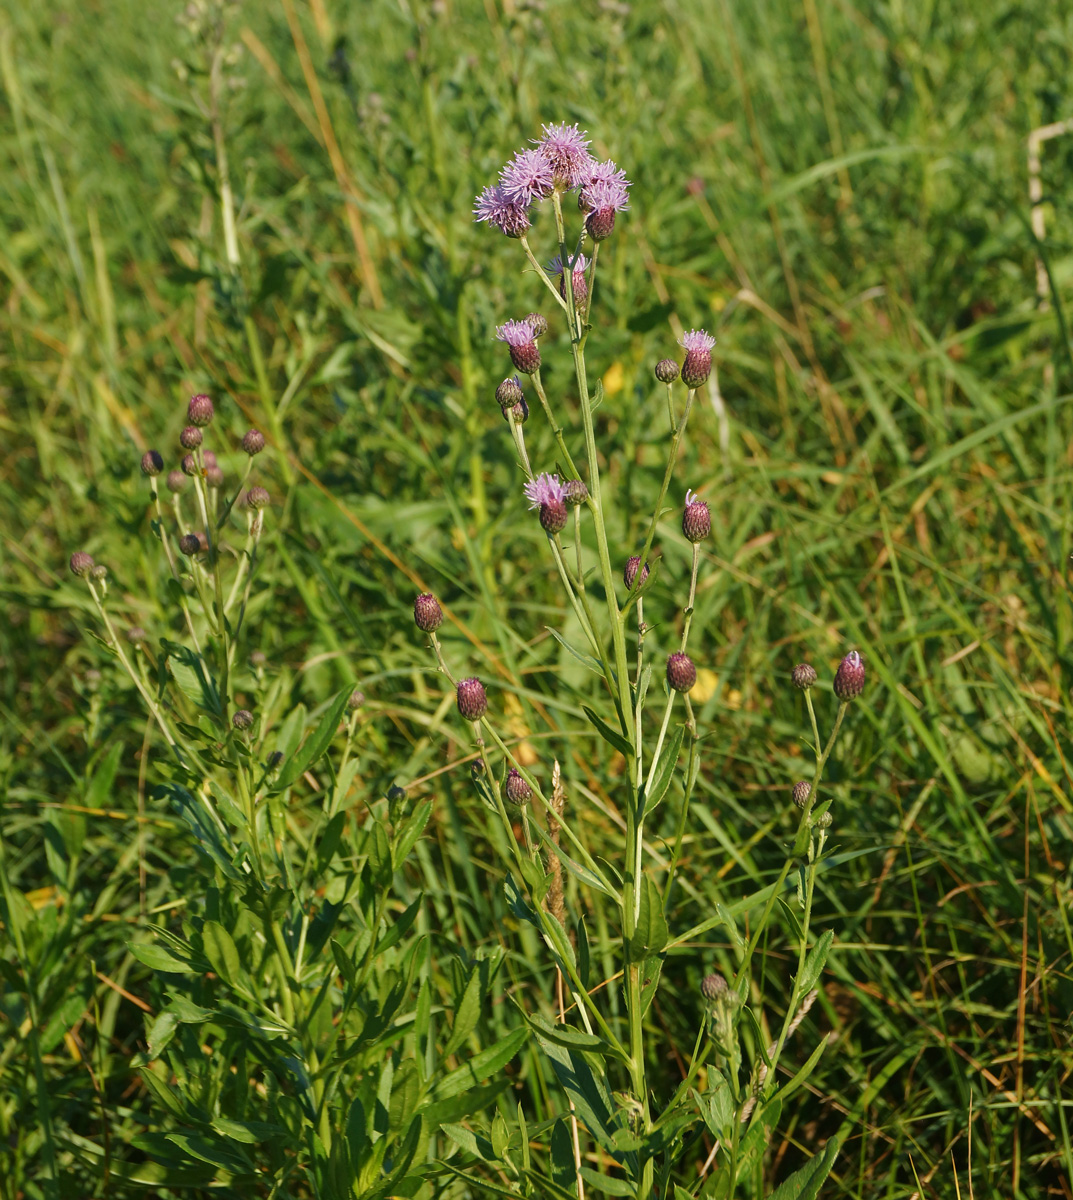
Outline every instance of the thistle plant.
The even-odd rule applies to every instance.
[[[616,861],[591,852],[577,808],[572,809],[559,763],[524,762],[483,682],[450,661],[437,633],[442,609],[432,596],[417,597],[416,626],[427,635],[439,669],[455,689],[458,717],[470,726],[480,768],[472,773],[477,794],[503,829],[511,855],[505,898],[512,914],[538,931],[556,973],[558,1003],[554,1012],[522,1011],[564,1094],[560,1115],[533,1131],[522,1116],[500,1111],[487,1131],[445,1126],[471,1166],[517,1194],[651,1196],[731,1196],[752,1188],[783,1102],[805,1083],[826,1042],[784,1081],[787,1044],[812,1005],[833,935],[812,930],[813,897],[831,826],[830,800],[821,797],[823,773],[849,705],[864,687],[864,666],[858,654],[843,659],[833,683],[839,705],[829,737],[822,740],[812,692],[818,673],[810,666],[797,666],[792,679],[804,692],[815,756],[813,776],[792,788],[797,827],[776,880],[760,892],[673,932],[667,920],[705,746],[691,697],[699,676],[690,640],[698,584],[712,532],[711,504],[687,489],[678,517],[692,564],[674,627],[648,628],[643,607],[661,566],[655,546],[666,500],[677,491],[676,464],[698,395],[710,377],[715,338],[697,328],[680,337],[681,361],[666,356],[653,365],[655,380],[665,391],[667,418],[666,464],[658,499],[638,546],[615,547],[608,518],[614,502],[600,464],[615,448],[598,438],[594,414],[601,393],[590,386],[586,353],[599,293],[599,252],[628,206],[630,183],[615,161],[596,162],[579,127],[547,124],[534,147],[520,150],[476,200],[474,217],[517,243],[550,318],[522,314],[495,328],[514,370],[495,390],[516,450],[522,490],[546,539],[547,553],[586,645],[569,647],[599,675],[600,695],[584,708],[588,723],[622,765],[614,797],[625,831]],[[721,926],[734,949],[720,970],[707,973],[698,991],[695,1047],[683,1076],[673,1088],[649,1075],[662,1036],[647,1020],[663,972],[675,968],[689,943]],[[786,912],[791,873],[798,887],[791,923],[797,967],[760,987],[752,965],[777,913]],[[572,362],[574,401],[546,386],[543,371],[549,327],[565,331]],[[837,1136],[787,1183],[786,1195],[815,1195],[839,1149]],[[615,913],[614,946],[591,946],[585,920],[586,892]],[[538,406],[553,436],[556,462],[537,461],[527,444],[525,418]],[[655,853],[648,835],[659,806],[678,806],[668,860]],[[539,224],[550,222],[551,262],[535,248]],[[594,964],[609,958],[619,960],[614,977],[598,980]],[[567,904],[563,876],[576,888]]]

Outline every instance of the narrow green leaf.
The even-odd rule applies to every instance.
[[[841,1143],[837,1135],[828,1140],[822,1152],[796,1171],[770,1194],[769,1200],[815,1200],[820,1188],[832,1169],[840,1149]]]
[[[229,932],[216,921],[205,921],[202,931],[202,936],[205,955],[216,974],[226,981],[233,984],[240,978],[240,962],[237,949]]]
[[[674,732],[670,741],[663,749],[659,761],[646,786],[643,803],[643,815],[648,815],[657,807],[670,787],[680,754],[685,732],[685,726],[679,726]]]
[[[797,981],[799,994],[802,998],[815,987],[824,966],[833,942],[834,932],[828,929],[822,935],[808,955],[802,970],[801,979]]]
[[[401,829],[396,839],[392,852],[392,858],[396,871],[405,862],[417,840],[423,831],[433,807],[431,800],[425,800],[418,805],[414,812]]]
[[[615,731],[605,722],[589,707],[583,705],[583,711],[590,722],[605,740],[615,749],[625,757],[630,757],[633,753],[633,748],[624,735]]]
[[[603,669],[600,663],[594,658],[577,650],[554,629],[546,626],[548,632],[578,661],[599,676],[603,677]]]
[[[464,1092],[500,1070],[514,1057],[528,1039],[529,1031],[525,1027],[515,1030],[501,1041],[473,1056],[461,1067],[443,1076],[433,1090],[432,1097],[434,1101],[441,1101]]]
[[[142,944],[130,943],[128,948],[133,957],[153,970],[178,973],[192,973],[196,970],[191,964],[177,958],[162,947],[152,944]]]
[[[314,732],[309,736],[299,750],[292,755],[283,768],[274,790],[281,791],[290,786],[318,761],[325,752],[335,736],[352,691],[352,688],[344,688],[334,699],[322,717]]]
[[[457,1006],[454,1022],[450,1036],[442,1052],[442,1057],[446,1058],[458,1051],[475,1027],[480,1017],[482,999],[480,973],[477,969],[473,969],[461,1000]]]

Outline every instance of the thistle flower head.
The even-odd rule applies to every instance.
[[[141,460],[141,470],[143,474],[148,477],[154,477],[160,474],[164,465],[162,456],[154,449],[145,452]]]
[[[70,570],[77,576],[84,577],[88,575],[94,566],[94,560],[92,556],[86,552],[82,551],[77,551],[70,556],[69,563]]]
[[[539,348],[536,343],[537,333],[531,321],[524,319],[520,321],[511,320],[496,328],[496,337],[507,344],[510,352],[511,359],[516,369],[526,374],[531,374],[538,370],[541,362]]]
[[[515,805],[521,806],[528,802],[532,795],[532,789],[518,769],[511,767],[507,775],[504,786],[504,792],[508,800]]]
[[[184,555],[191,556],[198,554],[201,550],[201,543],[197,533],[188,533],[181,536],[178,543],[179,549]]]
[[[687,489],[686,502],[683,510],[682,523],[683,533],[687,540],[695,544],[708,537],[711,531],[711,518],[709,505],[692,492]]]
[[[680,370],[676,361],[672,359],[666,358],[657,362],[654,369],[654,373],[658,381],[668,385],[673,383],[679,376]]]
[[[492,185],[485,188],[476,199],[473,210],[475,222],[485,222],[496,227],[508,237],[519,238],[530,228],[531,222],[528,212],[528,202],[511,200],[500,185]]]
[[[240,731],[245,731],[252,727],[254,720],[252,712],[245,709],[240,709],[233,714],[232,721],[234,728]]]
[[[218,465],[217,458],[214,452],[209,449],[203,449],[202,454],[202,461],[206,471]]]
[[[815,684],[817,680],[817,674],[814,668],[809,664],[806,663],[796,664],[791,673],[791,679],[794,686],[802,690],[806,690]]]
[[[222,488],[224,481],[224,474],[221,468],[214,463],[206,467],[205,476],[207,481],[212,488],[218,489]]]
[[[184,427],[179,438],[181,446],[187,450],[193,450],[201,446],[203,440],[203,436],[201,428],[194,425]]]
[[[688,654],[678,652],[669,656],[667,662],[666,673],[668,685],[674,690],[680,692],[689,692],[696,683],[697,674],[695,666]]]
[[[548,274],[560,276],[564,273],[564,267],[562,259],[560,255],[556,255],[547,265]],[[588,261],[584,254],[579,254],[573,268],[573,274],[575,278],[579,275],[583,276],[588,266]]]
[[[586,212],[595,210],[601,207],[607,207],[614,211],[621,211],[628,206],[628,190],[631,185],[624,170],[620,169],[613,160],[606,161],[592,164],[588,179],[583,183],[579,195],[579,208]]]
[[[844,657],[836,672],[833,687],[836,695],[840,701],[846,702],[860,695],[863,690],[865,681],[865,668],[861,655],[855,650]]]
[[[497,401],[504,410],[512,408],[525,398],[521,382],[517,375],[505,378],[498,386],[495,395]]]
[[[186,454],[181,461],[181,469],[183,474],[187,476],[194,476],[198,474],[199,470],[196,458],[193,454]]]
[[[691,389],[698,388],[707,380],[711,369],[711,351],[715,344],[715,339],[704,330],[690,330],[679,340],[679,344],[687,351],[681,370],[682,381]]]
[[[571,274],[571,284],[575,306],[584,307],[588,292],[587,280],[585,273],[588,263],[584,255],[578,255]],[[548,273],[559,277],[559,292],[563,299],[567,299],[567,291],[564,265],[561,258],[558,254],[547,266]]]
[[[182,470],[174,469],[168,473],[166,480],[166,485],[169,491],[174,494],[179,494],[186,488],[186,475]]]
[[[247,507],[257,510],[267,507],[270,502],[270,496],[268,492],[264,487],[256,486],[247,491],[245,499]]]
[[[624,570],[623,575],[624,583],[628,590],[632,590],[638,577],[638,572],[641,566],[641,558],[638,554],[628,558]],[[646,561],[641,577],[642,584],[649,577],[649,567]]]
[[[429,633],[433,632],[442,624],[443,616],[441,607],[435,596],[430,593],[422,593],[417,596],[414,603],[414,617],[417,627],[424,632]]]
[[[549,196],[555,188],[554,169],[541,149],[519,151],[501,171],[499,185],[507,200],[516,204],[526,205]]]
[[[727,993],[729,989],[725,978],[720,974],[712,972],[705,976],[702,980],[700,990],[705,1000],[712,1001]]]
[[[348,707],[352,712],[358,710],[364,705],[366,697],[362,691],[358,690],[354,690],[348,699]]]
[[[553,500],[540,506],[539,513],[539,522],[544,531],[550,535],[558,534],[566,526],[568,517],[566,505],[563,500]]]
[[[202,427],[209,425],[214,418],[214,406],[210,396],[199,394],[192,397],[189,402],[187,418],[191,425]]]
[[[456,690],[456,701],[459,714],[464,720],[477,721],[483,716],[487,709],[487,696],[484,686],[477,677],[469,677],[458,682]]]
[[[513,421],[517,424],[522,425],[528,420],[529,414],[529,410],[526,400],[523,398],[511,407],[504,407],[502,410],[502,415],[508,422]]]
[[[129,642],[136,647],[143,645],[147,640],[147,634],[144,628],[139,626],[131,626],[126,632],[126,636]]]
[[[530,501],[530,508],[539,508],[545,505],[564,502],[564,489],[557,474],[542,473],[526,484],[524,490],[526,498]]]
[[[563,486],[564,499],[570,505],[577,507],[586,502],[589,494],[588,489],[584,482],[578,479],[572,479],[565,482]]]
[[[259,430],[251,429],[247,431],[242,440],[242,449],[251,457],[259,453],[264,449],[266,442],[264,435]]]
[[[805,808],[811,794],[812,786],[809,780],[800,780],[794,784],[792,791],[792,798],[795,805],[800,808]]]
[[[571,189],[579,186],[589,178],[594,161],[588,149],[590,141],[576,124],[571,126],[560,123],[542,125],[543,138],[535,140],[539,151],[551,167],[554,186],[562,189]]]
[[[542,337],[547,333],[549,328],[547,319],[541,313],[535,312],[531,312],[524,318],[531,326],[535,337],[538,338]]]

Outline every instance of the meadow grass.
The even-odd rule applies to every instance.
[[[472,201],[510,150],[552,120],[580,121],[633,178],[632,207],[603,251],[590,372],[603,380],[597,431],[622,449],[607,462],[613,540],[636,545],[659,489],[668,435],[652,365],[694,324],[715,332],[718,390],[695,414],[676,479],[703,491],[715,517],[694,619],[694,657],[701,669],[702,773],[667,920],[676,935],[773,880],[782,864],[807,717],[788,672],[802,658],[831,668],[850,646],[863,652],[871,678],[828,768],[836,850],[818,880],[814,925],[839,931],[808,1027],[832,1041],[751,1185],[759,1196],[839,1129],[846,1141],[825,1196],[1070,1196],[1071,859],[1069,519],[1072,363],[1064,306],[1072,264],[1066,174],[1073,138],[1048,143],[1042,167],[1049,236],[1037,246],[1029,221],[1026,139],[1032,128],[1068,117],[1073,15],[1048,4],[757,2],[330,4],[241,5],[232,26],[245,51],[225,121],[243,270],[236,289],[214,198],[213,140],[172,65],[177,43],[171,8],[120,0],[96,7],[51,1],[0,15],[3,431],[2,823],[6,913],[21,912],[29,944],[0,949],[0,1197],[48,1196],[55,1162],[63,1196],[136,1195],[137,1136],[162,1119],[132,1063],[161,996],[127,945],[178,918],[199,860],[175,817],[151,797],[156,743],[135,695],[98,641],[88,600],[64,565],[82,547],[110,563],[113,599],[131,623],[152,627],[166,602],[148,554],[141,452],[176,440],[187,394],[213,392],[226,429],[264,428],[274,513],[263,570],[274,601],[252,612],[250,643],[266,652],[277,682],[270,722],[355,682],[367,695],[356,742],[355,804],[402,786],[434,810],[403,888],[418,896],[445,1007],[474,960],[505,954],[481,1037],[492,1042],[520,1024],[510,994],[553,1009],[553,981],[502,897],[507,847],[471,794],[467,743],[408,617],[415,590],[435,590],[453,613],[440,636],[448,653],[482,674],[515,739],[562,763],[572,807],[595,854],[621,843],[613,762],[600,764],[582,716],[586,672],[544,627],[572,628],[515,478],[513,446],[491,396],[504,367],[493,326],[531,308],[532,282],[470,216]],[[731,950],[718,928],[671,952],[647,1027],[652,1088],[674,1089],[696,1036],[699,979]],[[671,514],[659,527],[660,575],[645,604],[658,636],[689,576],[689,551]],[[552,1114],[546,1069],[528,1049],[513,1067],[512,1095],[537,1123]],[[789,916],[763,942],[764,973],[785,973],[794,953]],[[533,461],[554,462],[552,433],[534,419],[526,429]],[[666,809],[649,833],[654,853],[668,854],[676,812]],[[1036,296],[1036,256],[1046,264],[1050,294]]]

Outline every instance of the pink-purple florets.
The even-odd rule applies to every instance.
[[[516,348],[526,346],[535,340],[535,331],[531,323],[527,320],[516,321],[510,320],[496,328],[496,336],[498,340],[505,342],[509,347]]]
[[[710,352],[716,343],[716,339],[703,330],[691,330],[684,334],[678,341],[679,345],[688,352],[698,351],[703,352]]]
[[[539,151],[551,167],[554,184],[561,188],[571,189],[580,186],[589,178],[594,161],[588,150],[589,140],[577,125],[559,124],[542,125],[543,137],[536,141]]]
[[[488,186],[477,198],[473,209],[475,222],[486,222],[500,229],[505,235],[515,238],[521,237],[530,228],[531,224],[526,203],[513,201],[507,196],[502,186]]]
[[[554,474],[543,473],[526,484],[524,490],[526,498],[530,501],[530,508],[538,508],[550,504],[563,502],[565,493],[558,476]]]
[[[589,177],[583,184],[579,197],[579,206],[586,210],[597,210],[608,207],[618,212],[627,207],[630,183],[626,177],[625,171],[619,168],[612,159],[604,162],[595,163],[590,170]]]
[[[541,149],[519,151],[500,173],[500,187],[508,201],[516,204],[527,205],[533,201],[547,198],[554,189],[554,169]]]

